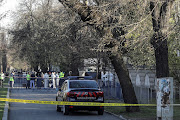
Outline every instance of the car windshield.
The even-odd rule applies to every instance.
[[[73,88],[98,88],[98,86],[96,82],[97,81],[70,81],[70,86],[68,87]]]

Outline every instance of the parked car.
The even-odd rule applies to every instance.
[[[57,101],[61,101],[78,102],[96,102],[103,103],[104,101],[104,93],[101,91],[99,86],[97,82],[94,80],[85,79],[87,77],[84,77],[84,80],[82,77],[76,78],[76,80],[73,76],[73,79],[69,79],[64,81],[62,85],[62,86],[57,93],[56,100]],[[81,106],[63,105],[57,105],[56,108],[57,111],[62,111],[64,115],[68,115],[70,111],[81,110],[98,111],[98,114],[103,116],[104,108],[103,106]]]

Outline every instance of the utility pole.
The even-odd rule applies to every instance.
[[[165,78],[158,78],[157,81],[157,120],[173,120],[173,78],[171,77],[167,77]]]

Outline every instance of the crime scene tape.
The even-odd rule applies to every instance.
[[[46,104],[61,105],[67,105],[82,106],[125,106],[123,107],[128,106],[156,106],[156,104],[133,104],[117,103],[105,103],[89,102],[73,102],[57,101],[47,101],[31,100],[15,99],[4,98],[0,98],[0,101],[16,102],[19,103],[26,103],[41,104]]]

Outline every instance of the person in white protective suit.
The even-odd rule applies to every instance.
[[[49,86],[49,76],[47,72],[44,74],[44,88],[48,88]]]
[[[59,85],[59,75],[57,71],[56,76],[56,86],[58,89]]]
[[[55,82],[55,78],[56,78],[55,72],[52,72],[51,79],[52,77],[53,88],[56,88]]]

